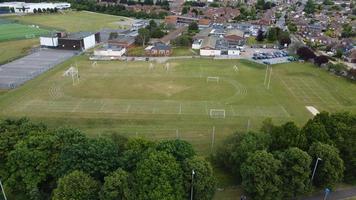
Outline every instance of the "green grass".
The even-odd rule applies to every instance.
[[[133,46],[135,47],[128,48],[128,53],[127,51],[128,56],[144,56],[144,50],[145,48],[141,46]]]
[[[26,25],[14,23],[8,23],[6,24],[0,24],[0,41],[12,40],[16,39],[33,38],[37,37],[43,34],[49,33],[49,31],[41,28],[37,28],[29,25]]]
[[[172,56],[191,56],[196,55],[196,54],[192,52],[191,48],[185,47],[175,47],[171,50],[173,50]]]
[[[246,131],[250,120],[249,130],[258,130],[263,120],[268,117],[272,117],[275,122],[279,123],[292,120],[301,125],[307,121],[312,116],[304,106],[314,106],[320,111],[356,111],[356,85],[345,80],[334,76],[307,63],[294,63],[274,65],[270,91],[263,85],[265,74],[265,68],[261,65],[242,60],[187,59],[171,61],[171,68],[169,72],[164,70],[164,64],[154,64],[156,69],[149,71],[149,62],[111,62],[107,61],[99,62],[96,67],[92,67],[86,56],[74,58],[21,87],[2,95],[0,99],[0,116],[5,117],[27,116],[35,120],[44,121],[51,126],[70,125],[81,129],[93,136],[104,134],[108,131],[114,131],[127,136],[137,136],[155,140],[170,139],[178,137],[192,143],[200,154],[207,155],[228,135],[235,131]],[[80,74],[80,83],[73,86],[70,78],[62,76],[63,72],[76,61],[78,65]],[[209,117],[209,109],[226,109],[226,119],[213,119]],[[207,76],[216,76],[221,78],[219,83],[205,81]],[[234,72],[232,66],[236,64],[241,68],[238,73]],[[215,141],[212,145],[212,136],[213,128],[215,128]]]
[[[257,41],[255,37],[249,37],[246,42],[247,45],[263,44],[275,44],[272,42],[270,42],[266,39],[262,41]]]
[[[55,14],[42,14],[19,16],[13,16],[8,18],[21,21],[20,22],[28,24],[34,24],[42,26],[47,27],[62,29],[70,32],[85,31],[97,31],[103,28],[123,28],[126,26],[122,24],[125,21],[131,21],[129,18],[123,17],[104,14],[82,11],[78,12],[73,11],[67,12]]]
[[[7,62],[22,56],[26,54],[32,46],[38,45],[39,43],[38,39],[30,39],[26,40],[22,40],[12,41],[0,42],[0,64]]]

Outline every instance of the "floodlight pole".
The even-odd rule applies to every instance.
[[[215,137],[215,126],[213,126],[212,137],[211,149],[213,149]]]
[[[8,200],[7,199],[2,183],[0,179],[0,184],[1,188],[4,198],[4,200]]]
[[[314,178],[317,167],[319,161],[322,161],[322,159],[318,157],[315,164],[312,176],[311,181],[313,181],[313,177]]]
[[[270,87],[270,84],[272,72],[272,67],[270,67],[269,79],[267,89],[271,88]]]
[[[269,66],[270,65],[266,65],[266,70],[265,74],[264,85],[266,85],[267,77]]]
[[[192,172],[192,176],[191,187],[191,194],[190,197],[191,195],[191,200],[193,200],[193,188],[194,178],[195,172],[193,168]]]

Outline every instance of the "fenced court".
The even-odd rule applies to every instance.
[[[0,99],[0,116],[26,116],[46,121],[59,125],[71,125],[82,129],[92,135],[106,134],[102,130],[111,131],[133,137],[143,137],[156,140],[180,138],[190,141],[198,151],[204,154],[208,153],[212,150],[228,135],[236,131],[259,130],[263,120],[270,117],[277,123],[289,121],[295,121],[299,124],[305,123],[312,115],[305,106],[312,106],[321,111],[347,111],[356,112],[356,86],[342,79],[337,78],[307,64],[294,63],[286,65],[274,65],[268,90],[265,85],[266,66],[242,60],[219,60],[201,59],[169,60],[169,71],[166,63],[154,63],[142,61],[131,62],[123,61],[98,61],[94,64],[85,56],[80,56],[62,64],[40,78],[32,81]],[[76,79],[74,84],[71,76],[62,76],[72,67],[77,69]],[[233,68],[238,65],[238,72]]]
[[[18,39],[28,39],[37,37],[41,35],[48,34],[52,31],[45,29],[44,29],[36,25],[24,24],[17,23],[15,20],[0,19],[0,42],[3,41],[13,40]]]

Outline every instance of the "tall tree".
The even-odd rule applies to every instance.
[[[195,152],[192,145],[186,141],[180,140],[176,139],[178,140],[171,140],[163,141],[158,143],[156,149],[160,151],[163,151],[172,155],[179,161],[182,161],[186,159],[192,158],[195,154]]]
[[[149,41],[150,37],[150,32],[149,30],[145,28],[142,28],[138,30],[138,34],[139,34],[137,38],[136,39],[136,43],[138,44],[142,44],[142,46],[146,46],[144,45]]]
[[[308,0],[306,3],[305,8],[304,6],[304,11],[308,14],[313,14],[315,12],[316,8],[314,0]]]
[[[301,132],[299,128],[296,126],[294,122],[287,122],[281,126],[277,126],[273,127],[270,134],[272,139],[271,146],[271,150],[282,150],[286,149],[290,147],[298,147],[303,149],[306,147],[307,143],[306,138],[304,132]]]
[[[304,194],[310,190],[310,179],[311,169],[310,171],[311,163],[311,157],[305,152],[296,147],[292,147],[277,155],[277,157],[281,160],[282,164],[281,171],[280,169],[280,174],[282,178],[283,186],[283,199],[294,199],[298,196]]]
[[[251,154],[246,161],[242,164],[241,169],[242,181],[242,185],[244,189],[251,198],[255,200],[277,200],[282,199],[281,188],[282,181],[280,176],[277,174],[281,166],[281,162],[273,157],[273,155],[263,150],[264,151],[257,151]]]
[[[80,143],[75,144],[66,146],[62,151],[60,158],[60,170],[61,174],[65,174],[68,172],[75,170],[79,170],[89,174],[97,179],[101,179],[108,174],[118,167],[118,154],[119,156],[118,147],[112,141],[105,138],[98,138],[96,139],[88,139]]]
[[[319,122],[311,120],[310,119],[304,127],[303,127],[302,131],[305,135],[307,139],[308,143],[308,147],[309,146],[315,142],[320,142],[329,144],[332,143],[328,134],[323,124]]]
[[[100,200],[129,200],[131,195],[130,184],[130,174],[125,171],[119,168],[108,176],[107,175],[104,179],[104,183],[101,190],[100,195]]]
[[[99,183],[97,182],[91,177],[87,174],[83,172],[79,171],[74,171],[70,173],[59,179],[57,188],[54,191],[52,200],[84,200],[82,199],[89,200],[97,200],[98,198],[99,187]]]
[[[147,157],[138,163],[136,171],[134,172],[135,190],[136,199],[143,200],[171,199],[183,199],[184,193],[182,170],[181,167],[172,155],[167,154],[166,152],[155,151],[150,153]]]
[[[185,183],[185,194],[190,194],[192,186],[194,191],[193,195],[193,199],[198,200],[211,200],[215,192],[216,186],[216,181],[214,176],[212,167],[208,161],[201,157],[194,156],[193,158],[186,159],[183,164],[184,177]],[[192,180],[192,173],[194,169],[193,181]],[[191,183],[193,182],[193,186]],[[188,199],[188,195],[186,199]]]
[[[319,163],[317,167],[313,182],[316,186],[323,187],[333,187],[337,183],[341,181],[343,176],[344,168],[343,160],[339,156],[339,150],[334,147],[327,144],[319,143],[321,142],[317,142],[312,144],[308,152],[310,156],[312,156],[314,162],[318,158],[323,159]]]

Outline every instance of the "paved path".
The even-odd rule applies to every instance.
[[[341,200],[352,197],[356,197],[356,187],[351,187],[353,188],[344,189],[333,192],[331,192],[328,196],[327,200]],[[320,193],[320,194],[310,197],[305,198],[302,200],[323,200],[324,198],[324,193]]]

